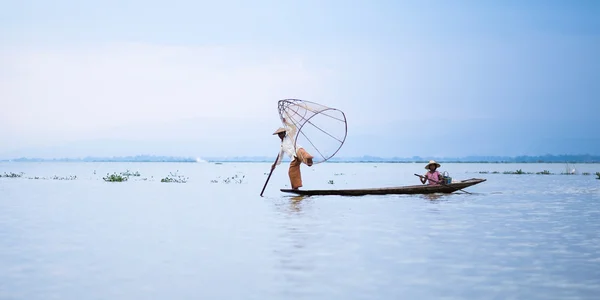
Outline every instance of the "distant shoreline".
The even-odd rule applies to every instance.
[[[71,161],[55,160],[31,161],[4,160],[0,160],[0,163],[76,163],[187,163],[191,164],[196,163],[228,164],[235,163],[272,163],[272,161],[206,161],[202,162],[190,161],[113,161],[109,160],[103,161],[104,160],[90,161],[77,161],[69,160]],[[571,162],[573,161],[565,162],[490,162],[451,161],[438,161],[439,163],[450,164],[600,164],[600,161],[594,162]],[[328,161],[327,164],[360,164],[375,163],[398,164],[425,164],[429,162],[425,161],[420,162],[402,161]]]
[[[596,163],[600,163],[600,156],[594,155],[545,155],[543,156],[521,156],[511,157],[489,156],[472,156],[459,158],[455,157],[449,158],[437,157],[429,158],[415,157],[407,158],[393,157],[389,158],[369,156],[332,158],[327,163],[426,163],[433,159],[441,163],[479,163],[500,164],[523,163],[569,163],[573,164]],[[28,158],[24,157],[12,159],[6,159],[0,160],[0,162],[159,162],[184,163],[272,163],[274,158],[268,157],[212,157],[200,158],[168,156],[139,155],[137,156],[107,157],[62,158],[42,159],[44,158]],[[283,162],[290,162],[287,158]]]

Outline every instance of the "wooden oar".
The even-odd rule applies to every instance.
[[[261,192],[260,195],[262,198],[265,189],[270,178],[275,168],[272,168],[265,183]],[[275,164],[279,158],[279,153],[274,163]]]
[[[455,190],[459,190],[466,193],[471,194],[472,194],[472,193],[465,191],[464,190],[449,186],[446,184],[445,183],[430,179],[427,180],[429,180],[451,188],[454,188]],[[415,174],[413,175],[423,178],[424,178],[426,177],[421,175]]]

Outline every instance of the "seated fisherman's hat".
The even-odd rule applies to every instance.
[[[280,127],[281,128],[279,128],[272,134],[274,135],[278,134],[282,132],[286,132],[286,131],[285,129]]]
[[[440,168],[441,165],[433,160],[430,160],[428,164],[425,167],[425,169],[429,169],[429,166],[433,164],[435,164],[437,168]]]

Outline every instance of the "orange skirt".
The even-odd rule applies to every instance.
[[[302,181],[300,169],[300,165],[303,163],[311,167],[313,163],[312,161],[313,157],[303,148],[298,148],[296,157],[291,161],[289,168],[288,174],[289,176],[292,189],[296,189],[302,186]]]

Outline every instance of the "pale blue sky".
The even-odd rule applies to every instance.
[[[0,1],[0,146],[0,157],[161,154],[201,156],[238,155],[271,155],[278,150],[278,142],[270,133],[279,126],[276,105],[280,98],[301,98],[337,107],[347,114],[349,130],[346,143],[338,155],[422,156],[505,155],[579,153],[600,154],[600,134],[597,130],[600,92],[600,1],[191,1]]]

